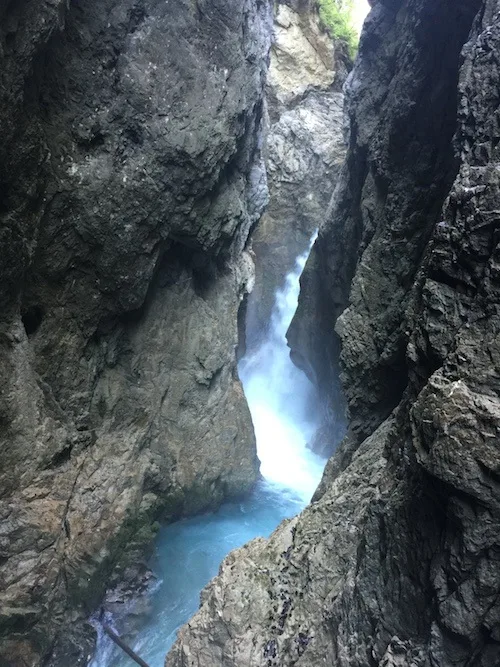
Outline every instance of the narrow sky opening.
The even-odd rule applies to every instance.
[[[352,18],[354,26],[359,35],[361,32],[364,21],[370,10],[370,6],[367,0],[354,0],[352,14]]]

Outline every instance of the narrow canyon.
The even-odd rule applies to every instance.
[[[152,667],[500,667],[500,0],[43,0],[0,0],[0,578],[0,667],[131,667],[135,662],[110,639],[111,630]]]

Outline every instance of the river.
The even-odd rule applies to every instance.
[[[200,590],[218,573],[219,564],[229,552],[257,536],[268,536],[282,520],[298,513],[309,501],[321,477],[325,461],[308,449],[306,445],[316,428],[318,419],[313,389],[306,377],[290,361],[285,334],[297,306],[300,276],[308,254],[308,250],[296,260],[295,268],[286,278],[285,285],[276,292],[276,301],[266,338],[257,351],[240,362],[239,371],[254,423],[262,477],[250,497],[241,502],[227,503],[216,512],[177,522],[161,529],[151,564],[159,582],[151,597],[151,611],[132,644],[135,651],[152,667],[163,667],[165,656],[174,641],[177,630],[198,610]],[[91,667],[129,667],[134,664],[100,631],[98,645]]]

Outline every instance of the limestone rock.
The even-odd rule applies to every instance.
[[[257,349],[267,335],[276,298],[276,290],[284,285],[287,274],[294,269],[296,258],[308,250],[313,235],[325,219],[345,155],[346,145],[344,134],[344,98],[340,88],[351,62],[343,51],[341,43],[334,42],[320,23],[317,3],[313,0],[303,2],[276,3],[274,22],[274,41],[271,51],[269,76],[266,91],[268,113],[265,146],[265,156],[269,190],[269,204],[252,236],[252,247],[256,264],[255,284],[246,306],[245,344],[249,353]],[[318,405],[323,423],[321,432],[309,445],[316,451],[324,455],[331,453],[345,431],[343,399],[339,389],[337,393],[336,415],[332,414],[329,401],[323,401],[311,386],[311,400]]]
[[[0,514],[3,526],[0,541],[0,662],[15,665],[83,664],[92,642],[92,630],[79,623],[100,600],[112,572],[136,557],[154,535],[154,520],[200,511],[249,490],[259,472],[251,419],[236,372],[237,313],[252,276],[252,262],[244,248],[268,196],[260,147],[263,94],[271,30],[270,4],[251,0],[212,0],[169,2],[154,0],[89,3],[23,0],[15,3],[0,2],[0,128],[0,235],[2,239],[0,349],[1,386],[0,405]]]
[[[222,564],[218,575],[203,592],[200,611],[179,633],[178,638],[166,661],[166,667],[188,664],[197,667],[245,665],[292,665],[335,664],[335,652],[332,643],[330,623],[335,621],[335,605],[342,606],[342,590],[355,588],[356,568],[362,554],[358,554],[360,531],[370,515],[375,503],[380,503],[381,488],[387,496],[395,491],[391,482],[388,487],[387,461],[382,456],[381,437],[374,436],[356,454],[349,475],[340,476],[331,486],[321,502],[309,506],[299,517],[282,523],[268,541],[260,538],[231,553]],[[334,628],[340,634],[348,635],[351,627]]]
[[[293,8],[286,4],[278,3],[276,9],[274,27],[275,36],[272,48],[272,65],[269,72],[269,85],[272,90],[272,95],[281,103],[286,105],[303,95],[310,88],[328,89],[335,81],[334,45],[330,37],[321,27],[313,3],[306,3],[307,11],[301,7]]]
[[[420,0],[414,11],[406,11],[400,0],[375,4],[360,43],[357,65],[346,88],[346,103],[350,117],[349,151],[329,218],[321,229],[304,274],[299,307],[288,334],[294,357],[307,371],[324,393],[331,392],[332,379],[338,374],[337,362],[341,343],[343,383],[349,407],[352,428],[362,437],[372,432],[398,404],[408,379],[405,355],[408,334],[405,317],[421,261],[431,234],[440,217],[440,209],[453,180],[456,167],[452,144],[456,123],[456,101],[460,51],[480,3],[469,0],[463,4],[453,25],[446,29],[448,10],[443,2],[430,4]],[[402,53],[409,62],[418,62],[418,66],[402,66]],[[425,113],[432,104],[440,112],[435,114]],[[445,72],[436,72],[436,62],[441,62]]]
[[[268,114],[265,145],[265,152],[269,189],[269,206],[251,238],[257,267],[255,286],[248,302],[246,336],[249,348],[256,347],[265,335],[270,321],[276,290],[284,284],[286,274],[293,269],[296,257],[305,251],[313,234],[325,217],[345,153],[343,96],[340,91],[345,69],[351,64],[341,56],[339,45],[333,41],[321,25],[316,3],[312,0],[304,2],[277,2],[274,17],[274,35],[266,93]]]
[[[266,163],[270,196],[269,204],[252,237],[252,246],[257,268],[254,288],[248,299],[247,324],[247,340],[249,347],[256,346],[267,332],[275,299],[276,288],[283,285],[286,274],[293,269],[297,256],[305,251],[314,232],[324,218],[345,153],[343,134],[343,93],[324,91],[312,91],[298,104],[283,112],[278,120],[269,127],[266,145]]]

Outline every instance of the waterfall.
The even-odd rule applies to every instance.
[[[308,250],[298,257],[293,271],[287,275],[284,286],[277,291],[275,305],[267,338],[257,351],[240,362],[239,371],[253,420],[262,475],[267,482],[299,496],[305,505],[310,499],[323,470],[324,461],[308,450],[306,446],[319,424],[319,411],[313,387],[304,374],[291,362],[286,341],[286,332],[297,307],[299,292],[299,279],[315,237],[314,236]]]
[[[297,260],[283,287],[276,292],[276,300],[267,338],[257,350],[240,362],[239,371],[253,419],[261,468],[262,478],[249,498],[241,502],[227,503],[216,512],[180,521],[161,529],[156,545],[155,557],[151,565],[161,582],[151,596],[150,602],[151,611],[135,639],[129,640],[136,652],[152,667],[163,667],[165,655],[175,640],[176,632],[198,609],[200,591],[217,572],[221,561],[231,550],[258,536],[268,536],[282,520],[298,513],[309,501],[320,479],[325,461],[306,447],[318,423],[318,411],[313,388],[306,376],[291,363],[285,335],[297,306],[300,276],[309,252],[310,247]],[[130,660],[119,651],[103,633],[99,633],[98,646],[91,667],[130,667]],[[121,623],[115,618],[118,629]]]

